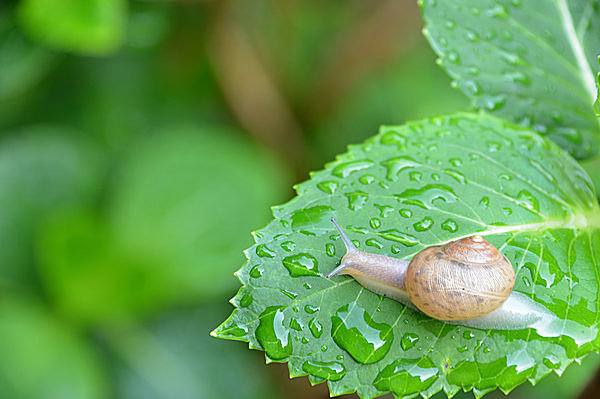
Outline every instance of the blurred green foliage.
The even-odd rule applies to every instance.
[[[238,345],[212,339],[208,334],[229,312],[222,299],[234,296],[237,283],[233,274],[243,260],[242,250],[252,242],[249,234],[270,220],[270,207],[291,197],[291,186],[353,143],[375,134],[378,126],[466,108],[466,100],[450,87],[449,78],[434,64],[434,55],[420,35],[420,17],[413,1],[233,1],[19,0],[0,4],[0,244],[0,398],[110,398],[307,397],[302,387],[262,365],[261,355]],[[307,392],[315,397],[327,397],[327,390],[316,387]]]

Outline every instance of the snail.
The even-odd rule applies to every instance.
[[[554,314],[524,294],[513,291],[515,273],[509,260],[492,245],[481,236],[473,236],[450,242],[444,245],[428,247],[417,253],[411,261],[361,251],[357,249],[335,219],[331,218],[345,245],[347,251],[338,266],[325,277],[349,274],[364,287],[373,292],[390,297],[437,320],[476,328],[509,330],[535,328],[542,336],[557,336],[553,329],[559,320]]]

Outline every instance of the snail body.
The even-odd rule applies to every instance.
[[[411,261],[359,251],[334,219],[331,219],[346,245],[347,251],[338,267],[328,274],[327,278],[344,274],[350,275],[366,288],[376,293],[390,297],[433,318],[453,324],[460,324],[477,328],[510,329],[519,329],[548,324],[556,317],[542,306],[525,295],[512,291],[515,281],[515,274],[509,260],[481,236],[468,237],[442,245],[429,247],[416,254]]]

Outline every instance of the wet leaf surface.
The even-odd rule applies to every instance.
[[[498,387],[506,392],[528,380],[535,382],[552,371],[560,373],[570,364],[599,348],[598,332],[600,235],[600,214],[589,178],[576,162],[556,145],[534,133],[487,115],[461,114],[383,128],[378,135],[354,147],[297,187],[298,196],[287,204],[274,208],[274,221],[254,234],[256,244],[245,251],[248,261],[237,274],[243,285],[232,302],[236,308],[228,319],[212,333],[216,336],[249,342],[251,348],[265,350],[268,361],[288,361],[291,376],[309,375],[313,384],[328,379],[332,395],[357,391],[362,398],[371,398],[392,391],[400,397],[429,396],[443,389],[451,396],[461,389],[473,389],[477,397]],[[430,318],[395,301],[369,292],[347,275],[326,280],[325,275],[337,266],[346,249],[328,218],[335,216],[361,250],[408,259],[425,247],[477,233],[483,235],[510,259],[518,275],[515,290],[529,296],[563,321],[552,336],[534,329],[512,330],[483,330],[444,323]],[[289,267],[289,257],[300,260]]]
[[[600,52],[600,8],[597,3],[579,0],[541,1],[502,1],[496,0],[457,2],[428,0],[421,3],[425,23],[425,34],[439,57],[439,63],[456,82],[456,86],[471,99],[473,106],[501,116],[545,135],[578,158],[585,158],[597,152],[599,136],[599,122],[593,113],[593,104],[597,94],[594,78],[598,72],[597,56]]]

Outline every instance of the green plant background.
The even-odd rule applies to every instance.
[[[239,284],[233,274],[243,262],[243,250],[253,242],[249,233],[268,223],[271,205],[282,203],[293,195],[291,187],[347,147],[375,134],[380,126],[468,108],[468,99],[450,87],[450,80],[435,63],[435,55],[420,33],[421,21],[416,3],[408,0],[317,1],[217,0],[193,1],[143,0],[20,0],[0,4],[0,296],[0,397],[21,398],[280,398],[329,397],[324,383],[312,388],[305,377],[289,381],[285,365],[264,365],[264,354],[247,350],[246,345],[214,339],[208,335],[233,309],[222,300],[234,296]],[[514,397],[576,398],[600,362],[591,354],[581,367],[571,367],[558,382],[553,375],[534,388],[524,385],[510,394]],[[597,158],[583,163],[597,183],[600,178]]]

